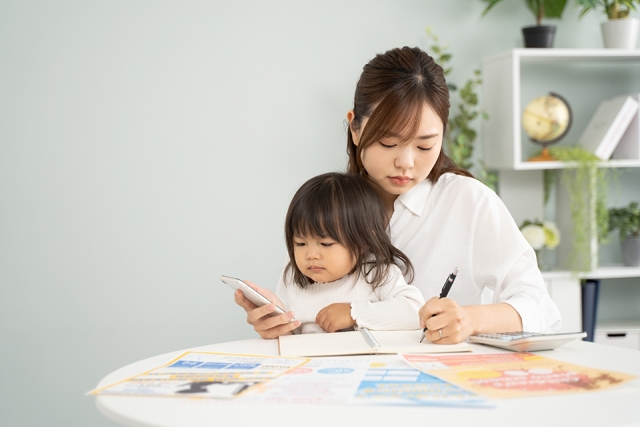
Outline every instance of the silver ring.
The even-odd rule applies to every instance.
[[[439,334],[441,340],[443,338],[442,334],[442,330],[440,329],[438,330]]]

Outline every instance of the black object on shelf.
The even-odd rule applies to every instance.
[[[600,281],[598,280],[590,279],[583,282],[581,291],[582,293],[582,317],[583,331],[587,332],[587,336],[582,340],[586,341],[593,342],[597,315],[597,310]]]
[[[526,48],[552,48],[554,44],[554,39],[556,28],[555,26],[533,26],[531,27],[523,27],[522,31],[524,39],[524,44]]]

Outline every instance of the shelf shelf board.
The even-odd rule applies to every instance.
[[[576,273],[566,270],[554,270],[542,272],[543,278],[548,279],[564,279],[574,277],[581,279],[607,279],[640,277],[640,267],[628,267],[620,265],[614,265],[610,266],[602,266],[588,272],[580,272]]]
[[[640,61],[640,50],[606,49],[559,49],[555,48],[551,49],[537,48],[521,48],[505,52],[486,58],[486,61],[496,61],[503,60],[512,56],[519,58],[521,62],[610,62],[616,60],[630,62]]]
[[[557,169],[575,168],[578,166],[577,162],[563,162],[559,161],[537,162],[539,161],[533,162],[522,161],[514,165],[514,170],[534,170]],[[599,162],[597,165],[600,168],[633,168],[640,167],[640,160],[613,159],[613,160]]]

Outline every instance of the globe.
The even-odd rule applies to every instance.
[[[567,101],[559,95],[554,93],[549,93],[548,95],[538,97],[529,102],[525,108],[522,115],[522,125],[525,132],[533,142],[543,146],[543,151],[541,156],[530,158],[530,161],[542,160],[543,161],[553,160],[548,152],[547,145],[557,142],[566,135],[570,128],[572,118],[571,110]]]

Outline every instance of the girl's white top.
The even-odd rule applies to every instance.
[[[493,292],[491,303],[509,303],[521,315],[523,330],[534,332],[557,332],[561,326],[561,316],[556,306],[549,296],[532,248],[526,241],[503,202],[493,191],[475,179],[446,173],[434,185],[427,179],[396,199],[393,214],[389,224],[392,243],[409,257],[415,269],[415,277],[412,284],[420,289],[426,300],[439,295],[447,277],[458,266],[459,272],[448,296],[462,306],[481,303],[481,296],[486,288]]]
[[[396,265],[391,265],[386,283],[373,290],[362,274],[355,280],[355,275],[348,275],[336,281],[324,283],[315,283],[303,288],[291,282],[289,276],[285,282],[281,274],[276,293],[288,311],[293,311],[297,320],[301,320],[301,326],[295,330],[293,334],[302,333],[313,333],[324,332],[316,322],[316,316],[321,309],[333,303],[351,303],[351,316],[357,323],[357,327],[363,327],[375,330],[405,330],[420,329],[418,311],[425,302],[420,290],[413,286],[407,284],[400,270]]]

